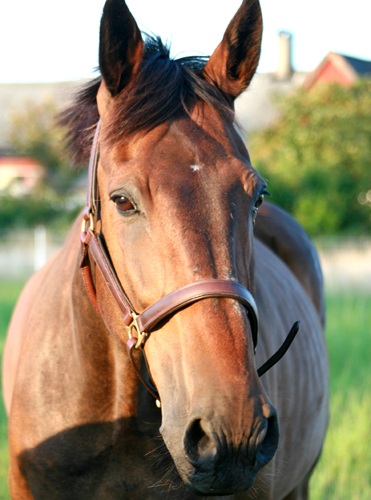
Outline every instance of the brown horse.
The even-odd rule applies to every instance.
[[[101,77],[84,90],[64,118],[71,126],[70,136],[77,160],[84,160],[100,117],[100,135],[96,135],[91,165],[92,173],[82,231],[78,219],[61,250],[28,282],[15,310],[8,335],[3,367],[4,397],[9,416],[10,490],[12,499],[82,500],[155,499],[193,499],[197,496],[226,496],[237,499],[308,499],[308,480],[321,450],[328,420],[327,359],[323,335],[324,314],[322,280],[315,253],[303,230],[286,214],[268,203],[256,222],[258,239],[253,234],[254,221],[266,191],[266,181],[252,168],[248,154],[235,126],[232,102],[248,86],[259,62],[262,27],[259,0],[244,0],[209,61],[191,57],[172,61],[159,39],[144,39],[123,0],[106,0],[101,24],[99,58]],[[292,322],[300,319],[301,329],[285,357],[260,379],[256,369],[280,347]],[[148,385],[152,377],[159,407],[140,382],[124,347],[130,335],[139,334],[147,310],[165,309],[137,340],[129,340],[129,353]],[[258,348],[255,304],[254,293],[260,319]],[[202,288],[201,296],[190,299],[189,290],[197,292]],[[175,307],[165,305],[175,297]]]

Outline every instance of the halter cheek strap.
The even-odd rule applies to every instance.
[[[98,144],[101,124],[99,120],[95,134],[89,164],[88,185],[85,210],[84,208],[81,235],[82,248],[80,265],[88,295],[97,312],[101,315],[97,302],[94,287],[91,276],[89,254],[93,258],[103,277],[107,287],[121,313],[128,331],[129,339],[126,344],[128,354],[140,379],[155,398],[159,407],[160,401],[157,390],[143,379],[133,357],[133,349],[143,348],[146,340],[153,329],[160,321],[181,309],[206,298],[226,298],[237,300],[245,307],[250,324],[253,343],[255,352],[258,340],[258,310],[254,299],[251,293],[239,283],[225,280],[212,279],[193,282],[178,289],[163,297],[140,313],[137,313],[121,285],[110,258],[100,237],[95,231],[94,222],[94,217],[97,211],[98,194],[97,189],[97,169],[99,157],[99,149]],[[258,371],[258,376],[262,375],[281,359],[289,347],[298,330],[299,322],[296,322],[292,328],[282,347]],[[111,331],[111,334],[120,342],[127,341]]]

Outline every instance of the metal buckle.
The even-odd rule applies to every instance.
[[[147,336],[146,332],[140,332],[140,330],[137,324],[137,318],[139,315],[134,312],[132,312],[132,321],[129,326],[127,326],[129,337],[130,338],[136,338],[136,337],[133,337],[132,333],[132,329],[135,328],[137,332],[137,336],[137,342],[135,346],[134,345],[135,349],[139,349],[142,345],[144,342],[145,337]]]
[[[90,211],[89,214],[89,222],[90,222],[89,226],[91,231],[94,231],[94,222],[93,215]],[[86,234],[87,230],[87,218],[86,220],[84,216],[82,223],[81,231]]]

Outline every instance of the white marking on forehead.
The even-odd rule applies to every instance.
[[[202,168],[202,166],[200,165],[195,164],[190,166],[191,170],[195,172],[201,170]]]

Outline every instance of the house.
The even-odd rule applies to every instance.
[[[45,175],[45,168],[38,162],[32,158],[26,157],[8,157],[4,156],[0,158],[0,193],[7,193],[17,197],[28,193],[34,189],[41,181]]]
[[[318,67],[308,74],[304,82],[303,87],[310,92],[317,84],[324,83],[337,83],[344,86],[349,87],[353,86],[356,81],[361,77],[367,76],[371,77],[371,61],[364,60],[333,52],[329,52],[318,66]]]
[[[308,73],[295,71],[292,62],[292,35],[288,32],[282,30],[279,34],[278,46],[279,54],[279,62],[276,71],[269,73],[256,73],[248,89],[238,97],[235,104],[235,108],[238,121],[247,137],[251,131],[265,129],[279,120],[280,113],[274,103],[275,96],[292,94],[297,88],[301,87]]]

